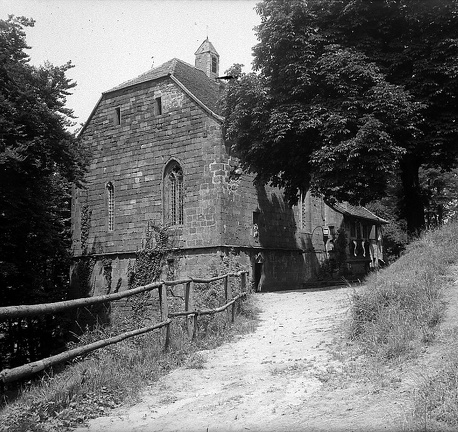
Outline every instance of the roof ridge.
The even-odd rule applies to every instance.
[[[390,222],[378,216],[374,213],[362,205],[354,205],[346,201],[338,201],[333,204],[327,202],[328,207],[329,206],[338,212],[342,214],[347,214],[353,217],[355,217],[370,220],[375,220],[381,223],[388,224]],[[358,214],[356,211],[361,208],[367,214]]]
[[[166,65],[169,63],[172,63],[173,59],[167,61],[156,67],[152,67],[147,71],[140,74],[135,77],[125,81],[106,91],[102,92],[102,94],[110,93],[110,92],[137,84],[141,82],[142,77],[147,77],[153,73],[155,71],[165,67],[167,71],[168,70],[170,69],[170,65]],[[150,79],[148,78],[144,80],[147,81]],[[169,73],[171,73],[170,70]]]
[[[193,65],[187,62],[182,60],[183,59],[175,58],[172,60],[176,60],[176,61],[185,65],[191,67],[195,69],[199,69],[194,66],[196,65]]]
[[[171,59],[170,63],[171,63],[169,68],[169,72],[170,74],[174,74],[177,62],[178,62],[178,58],[175,58],[175,57]]]

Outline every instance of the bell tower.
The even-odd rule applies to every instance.
[[[213,79],[219,76],[219,55],[213,45],[208,39],[208,36],[202,43],[198,49],[195,53],[195,67],[205,72],[207,76]]]

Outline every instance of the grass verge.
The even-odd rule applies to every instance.
[[[435,337],[437,326],[441,321],[445,309],[442,293],[444,282],[451,265],[458,262],[458,222],[440,229],[428,232],[408,246],[405,254],[389,267],[370,276],[366,281],[364,290],[353,293],[351,301],[351,316],[349,326],[349,338],[356,342],[363,353],[384,360],[392,360],[417,352],[422,345],[431,343]]]
[[[417,429],[425,432],[442,431],[458,431],[458,341],[456,340],[457,332],[455,332],[453,340],[448,346],[448,350],[442,358],[438,368],[432,375],[423,377],[420,385],[415,394],[415,401],[414,414],[417,424]]]
[[[458,326],[447,334],[440,330],[447,306],[443,288],[449,286],[452,266],[458,264],[458,222],[453,222],[439,229],[428,232],[408,246],[405,254],[393,264],[368,278],[364,287],[353,294],[351,298],[350,317],[347,323],[347,343],[350,347],[345,354],[348,372],[349,365],[354,365],[353,378],[394,388],[402,378],[402,370],[407,359],[416,357],[423,352],[439,353],[436,357],[431,357],[432,365],[428,370],[434,372],[418,371],[413,395],[414,413],[414,431],[445,431],[458,430]],[[396,378],[395,384],[389,381]]]
[[[45,376],[22,390],[21,395],[14,402],[5,404],[0,413],[0,432],[46,432],[66,430],[81,424],[91,418],[102,416],[123,403],[135,402],[143,388],[168,372],[182,365],[193,368],[204,367],[198,353],[202,349],[210,349],[232,339],[236,335],[253,332],[257,324],[257,311],[252,298],[242,302],[234,324],[228,323],[227,314],[217,314],[206,319],[196,341],[190,341],[186,334],[184,322],[175,324],[172,328],[172,345],[167,353],[163,351],[164,341],[159,331],[132,338],[94,352],[66,367],[62,372]],[[101,327],[83,335],[80,343],[85,344],[111,335],[114,329]]]

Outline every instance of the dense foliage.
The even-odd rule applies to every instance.
[[[262,22],[257,29],[258,43],[254,48],[254,73],[242,75],[238,64],[229,73],[240,77],[228,84],[224,107],[226,138],[240,157],[246,169],[256,174],[257,180],[284,187],[289,198],[294,201],[300,192],[309,188],[331,200],[346,200],[354,204],[364,204],[385,196],[394,182],[399,182],[400,190],[397,205],[399,216],[407,221],[407,230],[412,233],[424,227],[424,208],[428,200],[419,178],[419,169],[449,170],[457,165],[458,147],[457,101],[458,81],[458,2],[454,0],[403,0],[381,1],[351,0],[265,0],[256,6]]]
[[[73,65],[54,66],[48,63],[40,67],[30,66],[24,29],[33,25],[33,20],[11,16],[6,20],[0,20],[0,282],[2,293],[0,306],[30,303],[40,303],[65,299],[68,282],[70,227],[69,223],[71,183],[79,181],[83,174],[85,158],[77,140],[66,129],[71,125],[72,112],[65,107],[66,97],[75,84],[66,78],[66,73]],[[14,333],[19,334],[21,341],[16,344],[11,340],[2,341],[15,351],[16,357],[33,357],[45,354],[53,349],[51,340],[57,339],[53,316],[40,319],[30,319],[27,324],[23,322],[10,322],[6,331],[10,336]]]

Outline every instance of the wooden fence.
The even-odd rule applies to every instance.
[[[0,372],[0,379],[5,383],[12,382],[43,370],[48,367],[61,363],[103,347],[117,343],[128,338],[149,332],[158,329],[165,328],[165,350],[170,346],[170,328],[173,318],[186,316],[186,324],[188,335],[194,339],[198,333],[198,316],[210,315],[224,311],[232,306],[231,320],[234,322],[236,311],[236,304],[238,300],[247,296],[247,270],[206,279],[198,278],[189,278],[172,281],[164,281],[153,283],[122,292],[93,297],[43,304],[0,307],[0,320],[55,313],[80,307],[110,302],[140,294],[141,293],[158,289],[161,321],[153,325],[137,329],[66,351],[50,357],[10,369],[5,369]],[[225,295],[225,304],[218,308],[202,310],[196,310],[193,306],[193,284],[198,283],[208,284],[223,279]],[[169,313],[167,297],[167,286],[184,285],[184,311]],[[229,277],[240,277],[240,294],[233,297]]]

